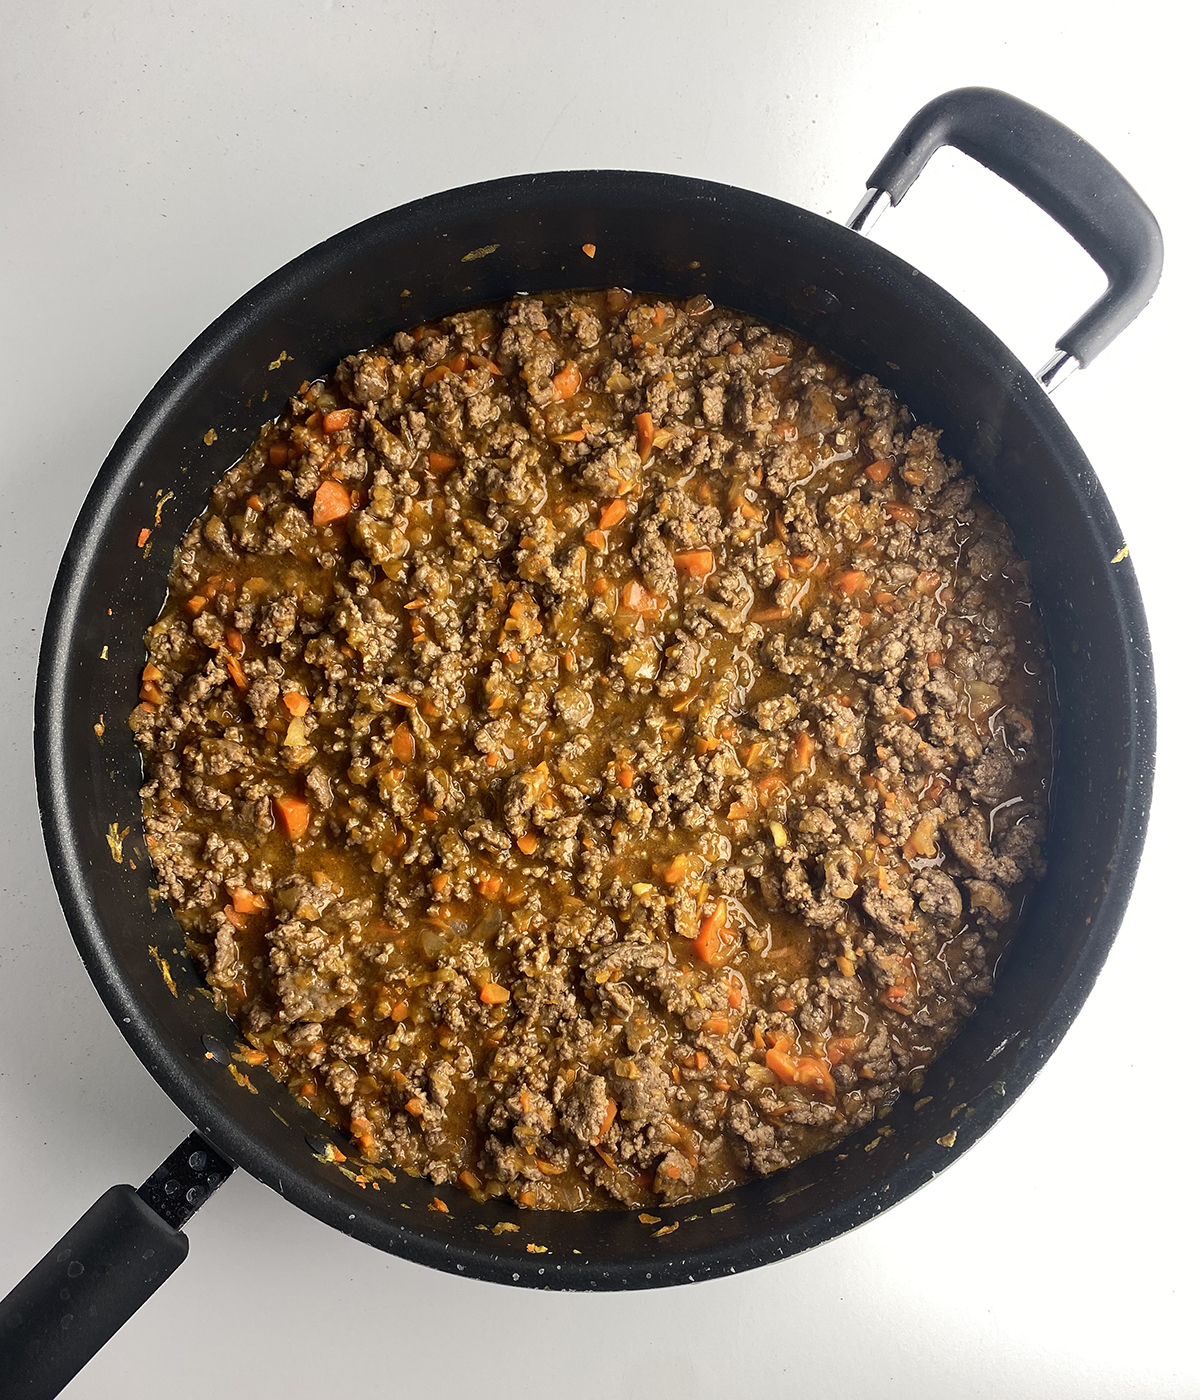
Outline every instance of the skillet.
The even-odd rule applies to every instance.
[[[530,1287],[594,1290],[657,1287],[733,1273],[800,1252],[860,1224],[921,1186],[980,1137],[1033,1078],[1073,1020],[1101,967],[1126,906],[1143,841],[1153,769],[1154,688],[1146,624],[1129,556],[1099,481],[1045,392],[1096,355],[1145,306],[1158,280],[1163,251],[1156,221],[1131,187],[1096,151],[1051,117],[1004,93],[967,87],[935,99],[909,122],[874,172],[848,228],[751,191],[669,175],[615,171],[558,172],[502,179],[436,195],[371,218],[305,253],[245,295],[189,347],[149,393],[98,472],[68,544],[50,603],[37,683],[35,741],[39,801],[51,868],[79,953],[122,1034],[198,1130],[140,1187],[111,1187],[0,1305],[0,1375],[6,1396],[53,1396],[183,1260],[188,1246],[180,1227],[237,1164],[318,1218],[369,1244],[452,1273]],[[681,298],[703,290],[713,301],[782,325],[879,378],[942,436],[1012,527],[1046,625],[1058,703],[1046,877],[1030,897],[997,988],[927,1075],[924,1108],[902,1099],[881,1138],[869,1127],[831,1152],[718,1197],[664,1210],[651,1228],[631,1212],[533,1213],[456,1194],[448,1214],[431,1209],[434,1187],[419,1178],[379,1182],[340,1137],[264,1073],[238,1061],[235,1028],[206,994],[169,909],[148,899],[153,873],[140,834],[140,761],[125,728],[144,658],[142,634],[159,610],[176,542],[221,475],[302,380],[325,376],[343,356],[399,328],[524,290],[618,285]],[[887,205],[898,203],[935,150],[948,143],[972,155],[1038,202],[1100,263],[1110,284],[1101,298],[1064,336],[1037,378],[963,306],[916,270],[862,236]]]

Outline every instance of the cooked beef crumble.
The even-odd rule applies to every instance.
[[[612,291],[529,297],[452,316],[345,359],[329,382],[305,385],[226,477],[180,547],[132,722],[146,759],[145,828],[160,882],[213,989],[262,1063],[371,1159],[532,1207],[574,1209],[689,1199],[798,1161],[872,1119],[919,1079],[985,993],[1029,882],[1040,874],[1049,738],[1047,670],[1026,576],[1004,524],[889,392],[785,333],[695,298],[683,304]]]

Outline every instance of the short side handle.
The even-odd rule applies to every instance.
[[[4,1400],[52,1400],[176,1269],[188,1254],[188,1240],[178,1229],[233,1170],[198,1134],[192,1134],[137,1192],[131,1185],[112,1186],[0,1303],[0,1397]]]
[[[0,1393],[8,1400],[50,1400],[181,1264],[189,1251],[187,1237],[172,1228],[139,1197],[132,1185],[113,1186],[95,1203],[0,1304]]]
[[[947,144],[976,159],[1034,201],[1076,239],[1105,272],[1109,283],[1104,295],[1056,342],[1059,352],[1085,366],[1142,311],[1156,288],[1162,270],[1163,244],[1158,223],[1142,199],[1112,164],[1073,131],[1034,106],[997,90],[971,87],[950,91],[928,103],[908,122],[868,180],[868,188],[887,194],[892,204],[898,204],[933,154]]]

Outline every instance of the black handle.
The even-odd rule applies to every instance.
[[[1080,243],[1105,272],[1109,283],[1104,295],[1056,342],[1059,350],[1085,366],[1141,312],[1154,292],[1162,270],[1163,248],[1159,224],[1135,190],[1101,154],[1066,126],[1040,110],[1008,94],[987,88],[959,88],[932,100],[909,121],[868,180],[868,187],[886,192],[897,205],[932,156],[942,145],[954,146],[992,170],[1039,205]]]
[[[0,1303],[0,1396],[5,1400],[51,1400],[180,1265],[188,1253],[188,1241],[178,1228],[234,1169],[194,1133],[136,1192],[129,1184],[111,1187]]]

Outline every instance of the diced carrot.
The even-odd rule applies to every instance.
[[[740,801],[731,804],[728,810],[728,815],[729,819],[734,821],[745,820],[753,814],[755,808]]]
[[[635,775],[631,769],[627,767],[622,767],[617,774],[617,779],[620,786],[626,789],[631,789],[633,785]]]
[[[584,536],[585,542],[597,550],[603,549],[606,544],[606,539],[604,534],[601,530],[597,529],[587,532]]]
[[[887,987],[879,998],[880,1002],[891,1009],[906,1015],[910,1013],[904,1004],[908,999],[912,991],[912,987],[901,984],[897,984]]]
[[[628,502],[623,498],[619,497],[609,502],[602,510],[598,522],[598,529],[607,530],[612,528],[623,520],[628,512]]]
[[[701,920],[697,937],[692,942],[693,952],[700,961],[710,965],[718,965],[728,957],[734,945],[734,938],[726,931],[727,915],[727,903],[723,898],[717,900],[714,910]]]
[[[664,882],[670,885],[678,884],[686,877],[691,868],[691,863],[685,855],[676,855],[663,874]]]
[[[706,1020],[702,1025],[701,1029],[708,1033],[722,1035],[727,1034],[730,1028],[730,1023],[727,1016],[715,1015]]]
[[[659,611],[660,601],[657,596],[649,591],[638,580],[628,580],[621,589],[621,602],[629,609],[640,614],[655,614]]]
[[[580,428],[576,430],[554,436],[551,440],[556,443],[577,442],[583,442],[586,438],[587,434],[585,428]]]
[[[341,482],[328,478],[318,486],[313,503],[313,522],[316,527],[323,527],[349,514],[353,508],[349,492]]]
[[[844,570],[834,578],[833,582],[844,594],[848,598],[865,589],[867,580],[867,576],[862,570]]]
[[[919,521],[919,512],[913,508],[897,502],[887,502],[884,506],[885,512],[893,519],[903,523],[915,529]]]
[[[740,1009],[743,1003],[743,994],[740,982],[735,981],[731,983],[728,992],[728,1000],[729,1006],[733,1009]]]
[[[290,840],[297,841],[306,832],[310,818],[310,808],[306,799],[285,794],[274,797],[273,803],[275,814]]]
[[[245,924],[244,916],[237,912],[232,905],[226,905],[223,911],[228,922],[235,928],[239,930],[243,929]]]
[[[590,259],[595,258],[596,249],[596,245],[589,243],[582,244],[582,252]]]
[[[282,699],[284,706],[293,717],[302,717],[310,707],[309,698],[302,693],[293,691],[284,693]]]
[[[870,464],[866,469],[866,475],[873,481],[879,483],[885,480],[892,470],[892,463],[886,459],[879,459]]]
[[[415,1117],[420,1116],[423,1112],[423,1105],[421,1101],[414,1097],[405,1103],[404,1107],[406,1112]]]
[[[790,1043],[786,1041],[779,1042],[765,1053],[765,1066],[785,1084],[797,1085],[832,1099],[835,1094],[835,1087],[829,1072],[819,1060],[810,1056],[793,1056],[790,1052]]]
[[[464,1169],[459,1173],[458,1180],[460,1185],[465,1189],[469,1191],[476,1191],[480,1189],[482,1183],[478,1177],[468,1169]]]
[[[240,888],[233,891],[231,897],[233,908],[240,914],[249,914],[265,910],[267,906],[266,902],[261,895],[244,888]]]
[[[428,454],[428,462],[431,470],[437,472],[449,471],[457,465],[458,460],[454,455],[431,451]]]
[[[503,878],[498,874],[492,872],[481,877],[477,882],[476,887],[481,896],[487,899],[494,900],[498,898],[503,888]]]
[[[936,592],[941,581],[939,573],[931,571],[921,571],[915,580],[913,586],[915,592],[922,595],[930,595]]]
[[[654,324],[660,326],[664,323],[666,315],[666,311],[665,307],[661,305],[656,305],[652,312],[652,319]]]
[[[350,426],[353,416],[353,409],[343,408],[324,413],[323,421],[323,432],[330,433],[343,430]]]
[[[249,682],[241,662],[237,657],[229,657],[226,662],[226,669],[232,681],[238,689],[244,691],[249,688]]]
[[[428,371],[422,378],[422,388],[429,388],[447,376],[450,372],[449,367],[445,364],[439,364]]]
[[[793,765],[797,772],[806,772],[810,771],[816,749],[815,741],[809,731],[802,731],[797,738],[792,749]]]
[[[284,443],[272,443],[268,450],[268,459],[271,466],[280,467],[286,465],[289,457],[289,446]]]
[[[516,845],[521,852],[527,856],[535,854],[538,844],[537,837],[531,833],[527,833],[517,839]]]
[[[400,725],[393,731],[391,743],[393,753],[397,759],[404,763],[412,762],[416,755],[416,746],[414,736],[407,726]]]
[[[226,632],[225,636],[227,648],[235,655],[241,655],[244,651],[244,640],[241,634],[238,630],[230,628]]]
[[[582,385],[582,375],[575,361],[568,361],[562,370],[552,378],[552,382],[558,401],[565,401],[577,395]]]
[[[265,508],[265,503],[259,495],[255,494],[250,494],[245,501],[248,508],[257,512],[262,512]]]
[[[403,1020],[407,1017],[409,1009],[408,1003],[402,1000],[398,1000],[392,1003],[389,1013],[390,1019],[397,1023]]]
[[[615,1120],[618,1108],[616,1101],[609,1097],[606,1103],[606,1111],[598,1132],[596,1142],[611,1128]]]
[[[635,415],[635,425],[637,437],[637,448],[641,462],[646,463],[651,455],[655,430],[652,417],[649,412],[643,412]]]
[[[854,1051],[857,1042],[854,1037],[839,1037],[830,1040],[826,1047],[826,1057],[832,1067],[844,1062]]]
[[[502,985],[492,982],[484,984],[480,989],[479,996],[480,1001],[486,1005],[498,1005],[508,1002],[510,998],[510,991]]]
[[[203,595],[197,594],[187,599],[184,605],[187,611],[194,617],[204,610],[208,601]]]
[[[673,557],[676,568],[689,577],[704,578],[714,571],[714,554],[709,547],[676,552]]]
[[[945,663],[943,653],[935,651],[928,654],[927,659],[927,665],[931,668],[942,667]]]
[[[144,527],[139,533],[137,541],[139,547],[143,547],[150,538],[152,532],[149,527]]]

